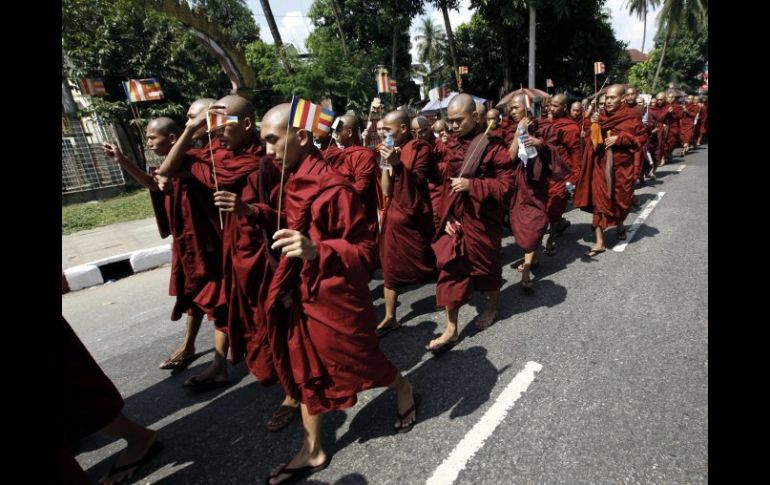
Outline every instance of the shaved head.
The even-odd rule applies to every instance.
[[[605,106],[604,108],[606,113],[613,113],[617,111],[620,107],[625,98],[625,86],[621,84],[615,84],[609,87],[605,95]]]
[[[571,118],[576,121],[582,120],[583,105],[580,101],[576,101],[571,104],[569,113]]]
[[[446,122],[442,119],[439,119],[433,123],[432,128],[433,132],[437,134],[441,133],[443,131],[448,131],[448,126]]]
[[[476,104],[472,96],[462,93],[455,96],[450,102],[448,106],[448,110],[454,110],[463,113],[472,113],[476,112]]]
[[[383,127],[386,133],[390,133],[392,137],[395,146],[401,146],[409,141],[410,129],[410,125],[411,125],[408,113],[403,110],[397,109],[386,114],[383,120]]]
[[[475,102],[476,107],[476,111],[478,112],[481,119],[484,119],[486,115],[487,110],[485,104],[480,102]]]
[[[227,114],[232,115],[237,115],[239,119],[248,117],[249,119],[253,120],[255,116],[255,112],[254,107],[250,101],[243,97],[236,95],[229,95],[222,98],[215,103],[218,106],[223,106],[225,109]]]
[[[552,97],[550,103],[550,112],[553,118],[559,118],[567,116],[567,96],[563,94],[557,94]]]
[[[288,169],[292,169],[307,156],[314,147],[312,141],[312,135],[305,130],[292,127],[287,127],[291,109],[291,103],[283,103],[272,108],[263,116],[261,127],[262,138],[266,146],[267,155],[272,157],[278,162],[284,162]]]
[[[422,116],[417,116],[412,120],[411,124],[411,128],[413,135],[417,138],[422,139],[431,143],[433,142],[435,138],[431,130],[431,125],[429,121],[426,117]]]
[[[190,106],[187,113],[187,117],[191,119],[196,117],[202,112],[208,109],[208,107],[216,102],[216,100],[212,98],[201,98],[194,101]]]
[[[228,124],[217,130],[217,136],[224,147],[234,152],[237,152],[252,142],[256,132],[254,123],[255,113],[252,103],[247,99],[237,95],[228,95],[218,100],[211,108],[219,111],[223,111],[229,115],[236,115],[238,118],[238,122],[234,124]]]
[[[517,94],[510,100],[508,104],[509,116],[511,116],[515,122],[519,122],[523,119],[528,117],[528,113],[527,102],[528,97],[524,94]]]
[[[160,117],[151,120],[147,126],[148,131],[151,128],[159,134],[166,136],[173,134],[177,135],[181,134],[181,129],[179,125],[172,119],[168,117]]]
[[[336,129],[337,138],[340,144],[347,147],[360,144],[360,125],[358,120],[353,114],[346,114],[339,117],[340,121]]]
[[[410,121],[408,113],[405,111],[397,109],[388,113],[383,119],[383,123],[384,125],[396,123],[397,124],[403,124],[409,127],[410,125]]]

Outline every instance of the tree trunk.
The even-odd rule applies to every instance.
[[[528,84],[528,88],[535,88],[535,51],[536,41],[535,37],[536,33],[536,10],[533,6],[529,6],[529,61]]]
[[[453,69],[457,84],[459,89],[459,79],[458,64],[456,56],[455,46],[455,42],[448,14],[448,10],[445,2],[442,2],[441,7],[443,15],[446,32],[452,61]]]
[[[643,22],[643,39],[642,43],[641,52],[644,53],[644,49],[646,37],[646,23],[647,9],[646,2],[643,7],[643,13],[644,17]]]
[[[282,48],[282,41],[271,8],[269,4],[269,0],[260,0],[261,5],[272,35],[275,44],[278,48]]]
[[[392,51],[390,79],[396,79],[397,58],[398,38],[400,30],[399,27],[400,22],[396,19],[393,23]]]
[[[652,92],[655,93],[655,91],[662,66],[664,60],[668,42],[670,38],[671,32],[670,25],[667,30],[662,51],[660,59],[657,67],[652,86]]]
[[[343,52],[346,57],[348,56],[348,53],[346,45],[345,38],[341,25],[339,14],[338,7],[335,0],[330,0],[330,2],[335,18],[336,23],[340,36]]]

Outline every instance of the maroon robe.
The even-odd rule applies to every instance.
[[[268,297],[268,329],[270,346],[280,381],[288,394],[296,395],[297,390],[310,415],[350,407],[356,403],[358,392],[371,388],[391,385],[399,372],[379,349],[375,330],[377,321],[368,284],[370,272],[377,260],[377,245],[366,221],[360,200],[349,183],[329,167],[319,151],[313,150],[286,178],[284,194],[288,229],[298,230],[317,244],[317,258],[311,261],[282,257],[270,286]],[[292,305],[287,311],[279,298],[286,293],[292,294]]]
[[[693,138],[694,132],[694,121],[700,110],[700,106],[696,103],[690,103],[685,105],[680,122],[681,133],[680,133],[683,144],[691,145],[694,144]],[[700,116],[699,118],[699,124],[701,121]]]
[[[666,150],[669,130],[674,121],[674,114],[668,112],[668,106],[664,105],[663,107],[651,106],[649,110],[649,121],[650,127],[649,134],[648,149],[653,159],[655,164],[659,164],[662,158],[667,156]],[[651,130],[655,130],[654,134]]]
[[[501,223],[503,209],[512,189],[512,171],[510,157],[505,146],[500,138],[492,137],[482,156],[481,163],[474,173],[469,175],[469,192],[454,193],[451,188],[451,178],[460,176],[464,158],[473,138],[481,131],[477,127],[477,131],[462,138],[453,133],[444,147],[442,161],[445,165],[444,179],[441,191],[440,224],[432,245],[436,256],[439,273],[436,289],[437,304],[448,309],[458,308],[469,300],[473,290],[490,291],[499,290],[502,285],[502,261],[501,250],[502,228]],[[451,216],[462,224],[460,229],[453,237],[445,233],[445,225]]]
[[[373,151],[366,147],[354,145],[344,148],[343,162],[337,166],[338,172],[351,182],[362,203],[367,224],[375,238],[379,234],[378,211],[379,207],[377,189],[379,182],[377,178],[379,165]]]
[[[433,212],[427,183],[431,172],[432,152],[431,146],[423,140],[409,138],[401,147],[400,164],[393,167],[391,180],[392,194],[387,201],[384,213],[380,243],[380,260],[382,265],[385,288],[393,289],[412,284],[429,282],[435,276],[435,257],[430,245],[434,235]]]
[[[433,160],[432,165],[434,169],[428,182],[433,216],[434,228],[436,232],[440,230],[439,226],[440,220],[441,189],[443,184],[443,177],[445,166],[443,159],[444,144],[440,139],[436,139],[432,148],[432,154]]]
[[[218,181],[219,190],[224,190],[235,193],[240,194],[246,182],[247,177],[259,168],[259,161],[264,154],[265,150],[258,135],[255,134],[253,140],[236,154],[228,150],[222,150],[214,153],[215,173],[212,169],[212,163],[196,163],[189,167],[191,175],[199,182],[207,187],[212,192],[216,189]],[[230,315],[227,306],[227,292],[222,285],[223,281],[220,276],[218,287],[208,286],[209,291],[202,291],[194,301],[200,305],[202,301],[217,302],[216,309],[217,313],[221,312],[225,315]],[[229,238],[233,237],[234,232],[229,229],[223,232],[222,247],[230,247],[232,243]],[[222,318],[215,322],[219,330],[227,332],[230,326],[228,322],[229,318]],[[224,260],[223,252],[219,253],[220,262]],[[230,217],[223,213],[223,221]]]
[[[565,182],[577,183],[580,163],[580,129],[576,123],[567,117],[559,117],[550,122],[551,142],[555,148],[560,158],[569,167],[569,176],[564,180],[558,180],[553,177],[549,177],[548,188],[548,198],[546,208],[546,212],[551,223],[559,222],[566,209],[568,200],[568,193]]]
[[[215,318],[216,297],[221,277],[222,236],[217,211],[213,201],[213,191],[189,175],[190,169],[199,165],[211,165],[210,148],[208,144],[200,148],[189,149],[185,154],[180,174],[170,178],[171,192],[151,191],[157,222],[172,235],[171,247],[172,251],[169,295],[177,297],[170,319],[177,322],[184,313],[192,314],[203,310],[211,320]],[[216,154],[224,150],[217,140],[213,140],[212,147]]]
[[[558,182],[559,195],[566,207],[566,186],[563,181],[569,176],[569,169],[559,155],[553,143],[557,137],[551,126],[551,122],[541,120],[534,121],[530,126],[530,132],[535,136],[544,140],[545,144],[537,149],[538,156],[528,161],[527,167],[517,155],[513,161],[515,188],[509,207],[509,221],[516,245],[526,252],[534,251],[540,244],[549,222],[547,207],[549,195],[549,181]]]
[[[698,132],[698,137],[701,138],[708,135],[708,106],[704,104],[702,107],[701,115],[699,119],[698,125],[696,125],[696,129]]]
[[[63,483],[73,484],[90,483],[70,451],[70,445],[106,427],[118,416],[124,405],[124,400],[112,382],[103,372],[63,316],[60,338],[61,344],[60,390],[60,407]]]
[[[250,217],[226,213],[224,236],[223,289],[229,311],[227,332],[230,337],[230,349],[233,364],[245,359],[247,366],[261,384],[265,386],[276,383],[277,378],[267,340],[266,309],[267,294],[278,258],[276,253],[271,253],[272,235],[277,229],[277,211],[280,177],[280,170],[272,159],[263,156],[259,162],[259,169],[248,175],[239,195],[240,199],[251,206],[254,212]]]
[[[336,143],[332,141],[327,148],[321,150],[324,158],[333,168],[338,169],[340,165],[343,161],[344,153],[343,149],[339,148]]]
[[[634,179],[633,174],[634,151],[642,149],[646,141],[646,133],[636,110],[621,105],[618,111],[610,115],[601,115],[600,122],[603,140],[608,137],[608,131],[619,138],[610,149],[612,154],[612,165],[607,172],[608,151],[602,142],[595,150],[589,139],[583,154],[581,176],[576,188],[573,204],[577,207],[593,213],[593,226],[603,229],[620,225],[629,213],[632,205]]]
[[[667,157],[669,158],[676,145],[680,140],[680,121],[682,117],[683,109],[678,103],[674,103],[672,104],[667,104],[665,108],[673,107],[673,119],[669,126],[668,135],[666,142],[665,152]]]

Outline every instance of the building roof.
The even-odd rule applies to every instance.
[[[631,58],[632,63],[637,63],[646,61],[648,59],[648,55],[643,53],[640,51],[636,49],[628,49],[627,51],[629,54]]]

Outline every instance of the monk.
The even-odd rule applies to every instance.
[[[533,287],[530,269],[534,263],[536,250],[539,246],[546,231],[549,221],[547,206],[549,195],[549,178],[557,185],[555,192],[561,200],[557,204],[566,204],[566,187],[563,182],[569,175],[569,168],[564,164],[554,146],[558,138],[558,134],[552,130],[551,121],[547,119],[534,119],[528,108],[527,95],[519,94],[512,98],[508,106],[513,123],[509,153],[513,163],[515,190],[509,206],[509,221],[516,245],[520,247],[524,253],[524,261],[517,267],[517,271],[522,273],[521,288],[530,291]],[[534,147],[537,154],[531,158],[526,153],[526,147]],[[560,98],[558,106],[566,105],[566,98]],[[519,135],[527,138],[520,147]],[[524,131],[525,135],[520,135],[520,130]]]
[[[212,192],[186,174],[170,178],[159,171],[152,177],[131,164],[134,168],[128,172],[149,188],[154,211],[162,237],[172,235],[172,256],[169,295],[177,297],[170,319],[177,322],[183,314],[187,314],[185,333],[181,346],[158,366],[162,369],[181,369],[189,365],[195,358],[195,342],[205,313],[211,319],[216,319],[216,297],[221,276],[221,234],[216,210],[213,205]],[[175,122],[167,118],[159,118],[149,123],[147,129],[148,146],[158,155],[167,156],[180,137],[180,131]],[[192,146],[181,154],[185,164],[210,163],[210,147],[204,130],[198,130],[190,134]],[[201,98],[192,103],[187,112],[187,119],[194,118],[206,110],[213,99]],[[114,145],[105,145],[106,153],[115,155],[119,162],[125,158]],[[215,141],[212,148],[217,152],[222,148]]]
[[[641,120],[645,112],[645,111],[638,103],[638,90],[632,86],[627,86],[625,92],[625,97],[624,101],[627,106],[638,111]],[[643,177],[644,149],[641,149],[634,152],[634,180],[636,181]],[[638,205],[637,201],[635,194],[633,198],[634,206]]]
[[[699,121],[696,125],[697,135],[697,139],[696,146],[701,145],[702,138],[708,134],[708,109],[707,100],[705,96],[701,96],[698,105],[701,106],[701,115]]]
[[[387,385],[397,391],[396,431],[411,431],[416,419],[416,409],[411,385],[378,348],[378,340],[374,333],[377,322],[369,288],[369,272],[377,261],[377,244],[368,226],[360,200],[350,182],[328,166],[312,143],[312,135],[303,129],[287,128],[291,105],[281,104],[268,111],[262,119],[261,132],[269,155],[285,168],[284,198],[286,226],[275,233],[272,247],[282,253],[268,292],[268,324],[269,342],[279,379],[287,394],[300,396],[304,434],[302,448],[289,462],[276,468],[267,481],[272,484],[298,479],[328,466],[329,458],[321,443],[322,413],[349,408],[356,404],[358,391]]]
[[[179,141],[174,145],[158,171],[162,175],[174,175],[182,171],[187,172],[212,195],[211,206],[216,216],[216,228],[220,227],[219,212],[214,203],[213,196],[214,190],[240,191],[248,175],[258,169],[260,159],[265,152],[258,138],[250,138],[247,146],[242,146],[229,136],[216,136],[215,141],[224,149],[214,153],[215,175],[210,161],[189,163],[184,159],[184,151],[190,144],[194,133],[206,130],[206,117],[209,105],[206,109],[193,118],[189,119]],[[223,279],[220,269],[220,286],[215,292],[205,293],[196,298],[196,303],[203,297],[217,302],[216,308],[226,316],[215,320],[215,349],[214,358],[209,367],[199,374],[191,377],[185,382],[183,386],[199,391],[222,387],[229,385],[226,355],[229,347],[229,333],[233,327],[230,322],[232,315],[227,307],[228,289],[221,287]],[[242,107],[245,100],[237,96],[228,96],[216,102],[226,108],[232,103],[238,108],[232,108],[243,115]],[[248,138],[249,130],[253,131],[253,124],[240,118],[238,122],[228,133],[235,129],[244,132],[243,137]],[[234,364],[242,359],[239,351],[232,354]],[[224,256],[220,245],[218,256],[221,266]]]
[[[383,170],[381,182],[383,192],[387,198],[383,220],[380,244],[380,260],[382,265],[384,285],[385,316],[376,329],[377,336],[383,336],[400,326],[395,313],[399,289],[409,285],[426,283],[434,279],[435,273],[435,257],[430,245],[434,235],[433,215],[428,184],[432,170],[432,146],[423,140],[413,138],[409,130],[410,123],[407,111],[397,110],[387,114],[383,119],[384,129],[393,136],[395,146],[392,150],[385,147],[381,148],[381,155],[393,166],[392,171]]]
[[[623,222],[631,209],[634,183],[633,172],[634,151],[642,149],[646,141],[646,135],[638,111],[623,103],[623,85],[617,84],[610,86],[606,94],[605,114],[594,113],[591,123],[598,123],[601,129],[601,140],[590,140],[583,153],[581,176],[577,186],[573,204],[577,207],[593,213],[593,226],[595,230],[596,240],[592,248],[584,254],[587,258],[593,257],[606,250],[603,231],[612,226],[617,227],[617,240],[626,240],[626,232]]]
[[[429,144],[432,150],[435,141],[435,137],[431,129],[431,125],[428,119],[424,116],[417,116],[412,119],[410,126],[411,128],[411,133],[413,138],[422,140]]]
[[[492,108],[487,112],[486,117],[486,126],[492,125],[492,130],[499,128],[501,121],[500,116],[500,112],[497,108]]]
[[[674,123],[674,116],[672,112],[666,104],[666,97],[664,92],[657,93],[649,109],[649,140],[647,145],[647,149],[653,160],[653,167],[648,176],[654,180],[657,167],[665,165],[667,156],[666,149],[667,146],[666,141],[669,137],[670,126]]]
[[[351,182],[363,205],[366,219],[370,230],[375,237],[379,234],[378,211],[379,204],[377,175],[379,165],[373,151],[361,145],[360,128],[355,116],[347,114],[340,117],[340,122],[337,128],[337,140],[344,147],[342,160],[334,166],[340,174]],[[378,120],[377,128],[379,133],[382,120]]]
[[[573,185],[577,183],[580,166],[580,127],[567,114],[567,97],[563,94],[557,94],[551,98],[549,113],[552,118],[547,136],[555,148],[561,160],[566,163],[569,169],[569,175],[566,180],[557,180],[553,177],[549,178],[548,189],[548,199],[546,207],[549,223],[548,241],[545,246],[545,252],[549,255],[555,255],[555,244],[554,239],[557,233],[563,232],[571,223],[562,216],[567,208],[568,196],[568,183]]]
[[[510,159],[502,139],[495,137],[487,137],[471,96],[460,93],[449,102],[448,117],[452,132],[440,155],[445,165],[440,208],[440,231],[435,235],[432,246],[436,255],[439,274],[436,289],[437,305],[446,308],[446,326],[441,336],[431,341],[425,349],[440,354],[458,343],[458,309],[469,300],[474,289],[484,292],[488,302],[475,323],[482,331],[495,321],[498,300],[502,284],[501,225],[503,208],[510,195],[513,176]]]
[[[670,162],[673,155],[673,151],[677,144],[681,142],[680,135],[680,122],[683,112],[683,107],[676,102],[677,96],[675,91],[669,90],[666,94],[667,109],[673,115],[673,119],[669,126],[668,135],[666,142],[665,152],[666,156],[666,162]]]
[[[429,179],[428,184],[431,200],[434,224],[434,228],[437,233],[440,229],[440,216],[441,190],[443,183],[443,176],[445,165],[442,160],[442,155],[444,147],[449,138],[450,129],[444,120],[439,119],[431,125],[431,129],[434,135],[433,152],[435,163],[434,168],[436,172],[436,176]]]
[[[700,106],[695,101],[695,97],[692,95],[688,95],[686,99],[686,103],[682,112],[682,117],[680,121],[681,136],[683,147],[683,155],[687,154],[693,142],[694,124],[696,117],[699,119],[699,115],[701,110]]]
[[[76,442],[100,430],[127,441],[127,447],[116,459],[105,477],[99,480],[100,484],[110,485],[128,480],[136,473],[139,468],[155,456],[164,447],[156,439],[157,431],[144,427],[127,418],[121,411],[124,406],[124,400],[112,382],[103,372],[66,320],[62,317],[61,341],[60,394],[60,411],[62,442],[62,483],[86,485],[90,482],[70,450]]]

